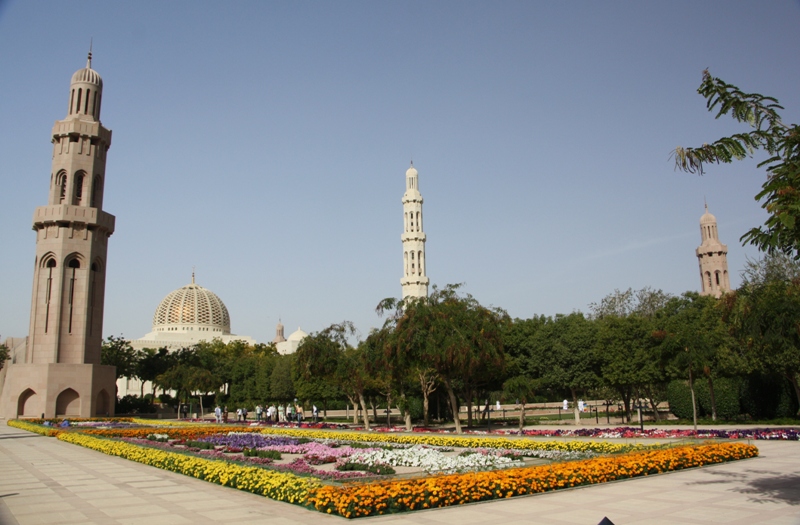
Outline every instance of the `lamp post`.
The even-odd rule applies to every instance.
[[[642,410],[643,406],[642,405],[641,400],[637,400],[636,409],[637,407],[638,413],[638,417],[640,425],[640,431],[643,432],[643,421]]]

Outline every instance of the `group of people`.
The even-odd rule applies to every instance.
[[[585,412],[587,409],[585,402],[581,399],[577,402],[578,411],[581,412]],[[569,403],[567,399],[563,399],[563,410],[565,411],[569,410]]]
[[[276,407],[274,403],[267,407],[260,405],[255,406],[256,422],[267,422],[271,423],[286,422],[294,422],[301,423],[305,418],[303,405],[296,403],[287,403],[285,406],[281,403]],[[215,409],[215,418],[217,423],[228,423],[228,407],[221,408],[218,404]],[[237,422],[246,422],[248,414],[247,408],[236,408]],[[315,424],[318,420],[318,410],[316,405],[312,405],[312,418]]]

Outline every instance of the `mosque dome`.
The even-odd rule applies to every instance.
[[[418,174],[417,170],[414,168],[413,163],[410,168],[406,171],[406,177],[416,177]]]
[[[153,317],[153,332],[212,332],[221,335],[230,335],[230,318],[226,306],[216,294],[192,282],[192,283],[176,290],[167,295],[160,303]]]
[[[303,340],[308,334],[298,327],[296,331],[289,335],[288,339],[286,340],[291,341],[295,341],[299,342]]]

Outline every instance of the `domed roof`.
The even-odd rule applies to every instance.
[[[417,170],[413,167],[413,161],[410,167],[406,172],[406,176],[408,177],[417,176],[418,174]]]
[[[298,342],[305,338],[308,334],[306,332],[302,331],[300,327],[299,326],[297,330],[296,331],[289,335],[288,339],[286,340],[291,341],[298,341]]]
[[[208,328],[223,334],[230,334],[230,318],[227,308],[216,294],[192,282],[192,283],[170,293],[163,299],[156,310],[153,320],[153,330],[166,329],[181,331],[191,330],[197,327]]]
[[[715,216],[711,214],[708,210],[707,204],[705,207],[705,213],[701,216],[700,221],[701,224],[713,223],[717,222]]]
[[[71,84],[80,83],[91,83],[101,87],[103,84],[102,79],[98,73],[91,68],[91,53],[90,51],[87,61],[87,65],[86,67],[75,72],[72,77]]]

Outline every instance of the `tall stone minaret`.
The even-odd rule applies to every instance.
[[[9,367],[0,407],[7,416],[32,415],[50,417],[65,415],[88,417],[113,413],[115,393],[114,367],[101,365],[101,352],[108,237],[114,232],[115,217],[103,211],[106,155],[111,143],[111,131],[102,126],[100,119],[103,83],[99,74],[91,68],[91,51],[86,66],[72,75],[66,119],[55,122],[52,132],[53,153],[48,205],[36,208],[33,219],[33,229],[36,233],[36,253],[28,344],[24,363],[14,364]]]
[[[698,258],[701,281],[701,295],[712,295],[718,298],[725,292],[730,291],[730,287],[727,260],[727,245],[722,244],[718,239],[717,222],[715,216],[710,214],[706,204],[705,212],[700,219],[701,239],[701,245],[695,250]]]
[[[423,199],[419,191],[418,178],[418,173],[412,162],[410,167],[406,172],[406,190],[402,200],[404,212],[404,232],[401,237],[403,246],[403,255],[404,273],[401,281],[403,298],[409,297],[427,297],[429,280],[426,274],[425,246],[426,238],[422,225],[422,211]]]

